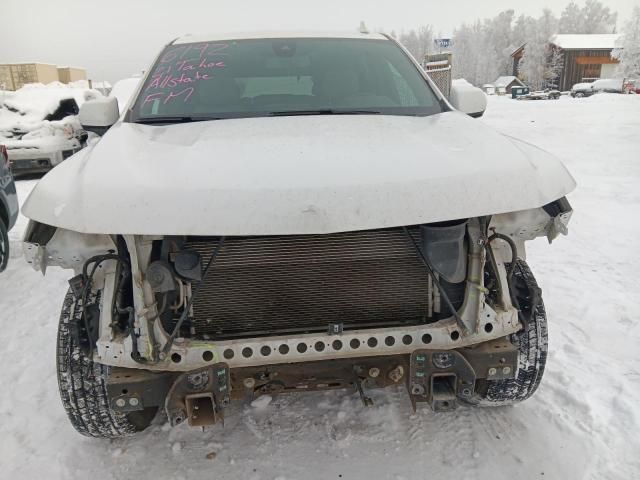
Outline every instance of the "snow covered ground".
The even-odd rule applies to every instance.
[[[15,251],[7,272],[0,277],[0,386],[0,478],[5,479],[200,479],[413,479],[420,478],[499,479],[631,479],[640,477],[640,254],[640,96],[602,95],[582,99],[530,102],[491,97],[487,114],[482,120],[505,133],[534,143],[560,156],[578,181],[578,189],[569,197],[575,209],[569,236],[558,239],[551,247],[542,239],[529,246],[529,261],[542,287],[550,320],[550,357],[541,388],[533,398],[515,407],[495,409],[460,408],[454,413],[434,414],[424,408],[413,414],[403,389],[371,392],[376,405],[364,410],[357,395],[334,392],[281,397],[232,407],[224,427],[218,425],[203,432],[182,427],[171,429],[160,420],[140,437],[110,442],[83,438],[73,431],[58,400],[55,372],[55,335],[57,318],[69,273],[52,269],[45,278],[29,269]],[[17,185],[23,201],[37,180],[20,180]],[[26,223],[22,216],[11,236],[16,248]]]

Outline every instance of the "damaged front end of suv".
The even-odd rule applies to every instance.
[[[461,402],[474,405],[500,405],[528,399],[540,383],[547,352],[546,318],[540,290],[525,261],[525,242],[545,235],[550,241],[566,231],[572,210],[565,196],[574,188],[574,181],[559,161],[535,147],[500,135],[452,108],[400,47],[386,37],[185,41],[169,45],[126,113],[101,139],[44,177],[24,206],[31,221],[25,236],[25,256],[37,271],[57,266],[75,271],[62,310],[58,338],[58,375],[61,397],[73,426],[84,435],[112,438],[143,430],[161,409],[173,425],[207,426],[222,419],[228,403],[260,395],[351,388],[369,405],[368,389],[403,384],[414,404],[425,402],[438,412],[453,409]],[[240,62],[245,47],[271,55],[285,77],[297,55],[311,52],[311,62],[321,62],[327,42],[337,57],[364,49],[372,72],[387,62],[405,79],[405,98],[384,87],[368,100],[379,109],[340,111],[332,102],[338,93],[353,102],[371,93],[362,76],[311,69],[308,98],[283,99]],[[225,104],[215,118],[197,119],[162,110],[168,96],[154,74],[194,51],[200,66],[221,63],[240,72],[216,85],[255,111]],[[327,102],[327,108],[313,110],[305,104],[283,114],[282,106],[258,109],[258,102]],[[358,79],[364,92],[340,89]],[[201,106],[214,93],[196,90]],[[418,105],[401,106],[410,91]],[[224,50],[224,60],[210,61]],[[421,98],[422,87],[432,96]]]
[[[164,408],[172,424],[208,425],[218,420],[229,401],[264,394],[355,388],[367,403],[366,389],[405,384],[413,402],[428,402],[436,411],[454,408],[457,402],[503,404],[526,399],[539,384],[546,353],[546,328],[540,291],[522,258],[524,241],[544,234],[552,238],[565,227],[571,212],[565,198],[535,210],[433,224],[322,235],[228,237],[105,235],[89,235],[32,223],[25,239],[28,260],[40,269],[55,265],[78,270],[64,304],[61,336],[59,354],[92,358],[96,375],[105,382],[108,408],[124,416]],[[63,387],[72,388],[72,382],[65,383],[68,366],[66,357],[58,359]]]

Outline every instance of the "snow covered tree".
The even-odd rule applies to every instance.
[[[532,17],[522,14],[515,21],[513,32],[513,39],[515,43],[516,47],[522,46],[525,42],[527,33],[531,30],[531,24],[535,21]]]
[[[633,10],[630,18],[624,25],[620,42],[620,48],[614,49],[612,56],[620,61],[618,71],[621,76],[628,78],[640,78],[640,6],[635,6]]]
[[[423,60],[420,56],[420,44],[417,33],[413,28],[407,33],[401,32],[399,39],[399,41],[421,64]]]
[[[429,25],[423,25],[416,30],[412,29],[407,33],[401,32],[401,33],[398,39],[403,45],[421,64],[424,62],[425,56],[433,51],[433,28]],[[391,36],[394,36],[393,31]]]
[[[583,14],[583,31],[580,33],[612,33],[615,31],[617,18],[617,13],[612,13],[610,9],[597,0],[587,0],[582,10]]]
[[[617,14],[606,7],[598,0],[586,0],[583,7],[572,1],[565,7],[560,18],[556,18],[550,9],[544,9],[541,17],[535,18],[525,15],[515,16],[514,10],[506,10],[494,17],[470,24],[464,23],[454,30],[452,51],[453,55],[453,78],[464,78],[476,85],[494,81],[499,76],[512,74],[511,53],[519,47],[525,45],[523,58],[519,62],[519,73],[530,86],[537,89],[557,84],[563,62],[562,56],[549,45],[550,38],[556,33],[610,33],[615,31]],[[412,30],[407,34],[402,33],[399,39],[418,58],[429,52],[424,46],[422,35]]]
[[[562,52],[557,48],[549,45],[544,75],[544,88],[558,88],[558,81],[562,71],[564,61]]]
[[[453,78],[464,78],[473,84],[478,85],[494,81],[497,77],[510,74],[512,69],[510,55],[518,45],[514,39],[512,25],[514,17],[514,10],[508,10],[502,12],[494,18],[478,21],[471,25],[467,24],[462,25],[454,31],[452,51],[453,55]]]
[[[495,78],[491,78],[484,72],[482,63],[486,62],[484,49],[485,41],[480,21],[472,25],[463,24],[453,32],[453,45],[451,50],[453,55],[453,69],[452,74],[453,78],[463,78],[475,85],[478,85],[495,80]]]
[[[566,34],[571,34],[582,33],[583,23],[583,17],[582,10],[576,3],[572,1],[565,8],[561,14],[559,22],[559,33]]]
[[[617,17],[616,13],[610,11],[609,7],[605,7],[602,3],[597,0],[587,0],[583,8],[581,8],[573,1],[569,3],[561,14],[558,33],[569,34],[611,33],[615,31]]]
[[[527,22],[524,34],[526,44],[523,57],[520,62],[519,67],[519,74],[524,81],[533,89],[540,89],[546,86],[549,75],[549,38],[558,31],[558,20],[549,9],[545,9],[541,17],[531,22]],[[556,58],[556,64],[560,59]]]
[[[417,31],[418,45],[418,49],[419,57],[417,57],[420,62],[423,62],[426,56],[433,51],[433,30],[431,26],[422,25],[424,26],[419,27]]]
[[[519,46],[514,42],[512,25],[514,20],[515,12],[512,10],[507,10],[500,13],[495,17],[484,21],[483,27],[484,35],[484,48],[486,52],[486,60],[487,66],[486,73],[487,81],[494,81],[498,76],[510,75],[512,71],[512,61],[510,54]]]

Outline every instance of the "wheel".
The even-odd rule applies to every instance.
[[[511,336],[511,342],[518,348],[518,368],[515,378],[503,380],[480,380],[476,382],[476,393],[468,402],[480,406],[498,406],[518,403],[530,397],[537,389],[541,381],[546,363],[548,338],[546,313],[537,283],[527,264],[518,258],[514,272],[513,281],[515,292],[522,314],[528,321],[525,329]]]
[[[576,98],[580,98],[584,97],[584,94],[580,92],[576,93],[575,96]]]
[[[78,345],[78,340],[87,336],[82,317],[82,299],[76,299],[73,293],[70,289],[65,296],[58,327],[57,348],[57,374],[60,397],[72,426],[80,433],[86,436],[101,438],[115,438],[129,436],[144,429],[149,426],[157,411],[156,407],[126,414],[115,412],[110,408],[106,388],[106,382],[110,370],[108,366],[93,362],[85,350]]]
[[[0,218],[0,273],[4,271],[8,263],[9,257],[9,248],[10,250],[9,242],[7,226],[5,224],[2,218]]]

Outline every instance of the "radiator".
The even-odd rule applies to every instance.
[[[430,284],[427,273],[412,245],[401,228],[393,228],[333,234],[250,237],[228,237],[204,280],[203,285],[193,304],[192,330],[199,338],[222,339],[327,331],[329,324],[342,324],[344,330],[420,324],[429,322]],[[218,237],[190,237],[183,248],[199,251],[205,266],[218,241]],[[417,239],[418,229],[411,229]]]

